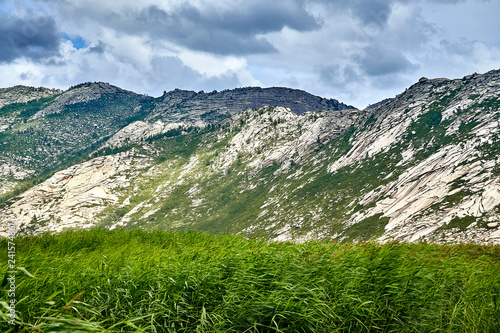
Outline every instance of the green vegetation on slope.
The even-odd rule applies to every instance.
[[[27,102],[15,103],[11,103],[4,106],[0,109],[0,116],[16,115],[18,117],[27,119],[35,114],[51,103],[58,95],[53,95],[55,96],[41,98],[33,100]]]
[[[0,195],[0,207],[5,206],[6,202],[16,197],[33,186],[46,180],[56,172],[90,159],[89,154],[93,152],[105,142],[117,131],[134,121],[142,119],[148,114],[153,106],[151,98],[127,93],[116,93],[114,94],[104,94],[100,99],[68,105],[59,113],[54,113],[36,120],[28,119],[39,111],[51,104],[59,95],[30,101],[25,103],[15,103],[9,104],[0,109],[0,117],[9,114],[13,115],[17,118],[8,129],[0,133],[0,151],[2,162],[14,163],[34,172],[33,176],[20,180],[10,176],[6,179],[18,184],[7,193]],[[98,155],[111,154],[130,149],[133,145],[117,149],[109,149],[101,151]]]
[[[5,332],[56,332],[117,332],[121,331],[140,332],[496,332],[500,330],[500,246],[407,244],[403,243],[379,244],[333,244],[329,242],[273,243],[262,240],[249,240],[231,235],[215,236],[193,232],[102,231],[97,230],[16,238],[16,265],[24,268],[34,276],[19,273],[16,278],[16,310],[19,316],[17,329],[13,329],[6,321],[7,284],[3,284],[1,295],[1,330]],[[1,251],[3,262],[7,262],[7,251]],[[3,238],[0,247],[7,248],[7,241]]]
[[[130,223],[124,223],[127,230],[137,228],[181,231],[198,230],[214,233],[238,233],[252,225],[259,225],[245,233],[249,237],[276,237],[282,227],[289,221],[293,223],[293,234],[303,235],[322,226],[330,235],[341,232],[346,217],[353,212],[351,203],[356,195],[368,192],[380,185],[389,182],[393,177],[384,177],[396,168],[399,155],[392,150],[359,166],[343,168],[333,174],[327,171],[328,164],[350,149],[349,139],[354,132],[354,128],[350,128],[346,133],[327,144],[319,144],[315,152],[321,161],[321,168],[313,160],[302,164],[292,164],[289,170],[279,174],[274,172],[281,166],[275,163],[255,173],[249,172],[247,164],[253,157],[241,153],[227,171],[213,169],[214,160],[227,149],[230,138],[239,131],[239,127],[231,128],[221,127],[193,131],[186,135],[152,139],[151,144],[160,152],[156,158],[155,172],[136,180],[122,195],[123,200],[130,195],[130,205],[118,209],[112,204],[101,213],[101,227],[109,227],[120,221],[129,212]],[[369,235],[365,232],[358,232],[356,227],[338,236],[365,240]],[[387,222],[385,218],[375,221],[367,221],[373,231],[380,232]],[[147,209],[153,212],[145,217],[144,210],[131,211],[140,204],[153,205]],[[320,206],[324,208],[321,212],[322,217],[319,221],[313,216]],[[196,163],[185,172],[193,157],[197,159]]]
[[[36,176],[50,172],[64,165],[71,165],[78,162],[78,158],[95,149],[120,129],[134,121],[142,119],[148,114],[153,106],[152,100],[142,96],[119,92],[114,94],[103,94],[99,99],[65,105],[61,112],[52,113],[44,117],[34,120],[29,118],[50,104],[57,96],[32,101],[25,103],[15,103],[5,106],[0,110],[0,114],[7,112],[17,115],[16,121],[6,130],[0,133],[2,159],[9,161],[15,161],[25,168],[34,170]]]

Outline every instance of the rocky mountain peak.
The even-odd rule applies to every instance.
[[[62,90],[39,87],[31,87],[27,86],[17,85],[17,86],[6,88],[0,88],[0,108],[8,104],[17,103],[24,103],[29,101],[53,96],[62,93]]]
[[[202,91],[198,92],[177,89],[169,92],[165,92],[161,99],[162,103],[157,108],[156,117],[160,117],[161,110],[182,109],[187,109],[198,114],[209,111],[224,114],[231,114],[248,109],[254,109],[266,106],[280,106],[288,108],[293,112],[297,114],[301,114],[308,111],[333,111],[351,109],[355,109],[355,107],[344,104],[334,99],[327,99],[312,95],[304,91],[295,89],[279,87],[264,88],[256,87],[244,87],[230,90],[206,92]]]
[[[116,94],[133,95],[140,96],[132,92],[127,91],[118,87],[102,82],[88,82],[71,87],[55,99],[54,103],[36,113],[32,118],[35,119],[63,111],[65,107],[80,103],[89,103],[87,102],[98,100],[105,96],[111,96]]]
[[[125,90],[119,87],[110,84],[106,82],[87,82],[80,84],[76,85],[69,88],[68,91],[77,90],[81,93],[85,92],[97,94],[111,94],[119,92],[124,92],[133,93],[133,92]]]

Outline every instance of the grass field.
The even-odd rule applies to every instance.
[[[395,243],[381,245],[376,243],[334,244],[329,242],[285,243],[271,243],[264,240],[249,240],[233,235],[214,236],[202,233],[89,230],[52,235],[16,238],[16,311],[18,316],[16,327],[7,323],[8,287],[5,275],[1,292],[1,332],[326,332],[500,332],[500,246],[411,244]],[[7,271],[7,240],[1,239],[0,245],[3,270]]]

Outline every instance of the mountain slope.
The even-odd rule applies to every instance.
[[[6,105],[16,103],[25,103],[37,99],[50,97],[59,94],[63,92],[58,89],[51,89],[40,87],[31,87],[18,85],[13,87],[7,88],[0,88],[0,109]]]
[[[0,175],[23,179],[28,176],[42,173],[68,161],[71,156],[81,155],[90,148],[95,149],[118,131],[137,120],[162,120],[172,124],[174,118],[181,123],[203,125],[223,118],[227,115],[242,111],[249,107],[262,107],[268,105],[279,105],[283,99],[286,105],[292,105],[296,112],[300,113],[307,109],[329,111],[329,110],[354,109],[335,100],[317,97],[302,91],[282,88],[243,88],[216,93],[199,93],[177,90],[167,93],[157,99],[127,91],[104,82],[78,84],[64,92],[42,88],[15,87],[0,90],[0,100],[3,106],[0,110],[2,128],[0,135],[4,142],[2,146],[2,164],[10,167]],[[291,96],[293,100],[286,100]]]
[[[242,111],[246,108],[244,100],[253,100],[252,106],[259,107],[278,104],[286,95],[283,88],[244,88],[209,94],[175,90],[157,98],[141,95],[101,82],[79,84],[65,91],[17,86],[0,90],[0,124],[0,203],[11,197],[10,193],[17,186],[15,192],[19,193],[31,186],[44,180],[54,172],[88,159],[89,154],[99,148],[109,147],[114,148],[140,140],[147,136],[163,133],[181,126],[188,127],[194,125],[202,127],[222,119],[227,115]],[[335,110],[343,108],[354,109],[335,100],[320,98],[298,90],[286,89],[286,93],[295,96],[291,104],[297,107],[297,112],[303,109]],[[153,117],[157,123],[152,122]]]
[[[9,104],[0,109],[0,113],[9,107],[13,115],[10,125],[0,133],[1,151],[0,162],[3,166],[0,172],[0,176],[4,179],[20,180],[46,173],[72,161],[76,157],[89,152],[117,131],[131,122],[144,111],[144,104],[149,101],[144,97],[103,83],[90,83],[77,86],[64,92],[60,92],[47,98],[42,98],[30,101],[24,104]]]
[[[364,196],[359,202],[364,205],[376,204],[375,206],[352,217],[347,223],[355,223],[370,216],[381,214],[390,218],[383,239],[394,237],[412,241],[427,236],[430,240],[445,239],[476,240],[487,241],[491,230],[497,229],[500,199],[499,162],[499,94],[500,84],[499,71],[493,71],[483,75],[471,75],[459,80],[424,80],[411,87],[393,102],[378,110],[381,114],[368,130],[358,135],[350,152],[328,167],[331,173],[345,166],[362,163],[371,157],[395,154],[402,157],[393,167],[394,172],[401,170],[392,181]]]
[[[187,119],[175,118],[176,124],[158,115],[165,100],[156,103],[142,121],[127,126],[109,147],[119,147],[122,153],[97,158],[61,172],[7,204],[0,212],[1,222],[15,221],[23,232],[58,231],[65,227],[99,226],[105,228],[130,228],[187,230],[195,229],[218,233],[241,233],[249,237],[260,236],[276,240],[323,238],[364,240],[368,239],[418,241],[500,243],[500,180],[499,163],[500,71],[492,71],[482,75],[475,74],[457,80],[423,79],[393,99],[361,111],[354,109],[300,112],[280,107],[264,107],[231,114],[229,118],[205,123],[201,127],[191,126],[202,119],[201,115],[211,110],[193,107],[184,113],[174,110],[170,114],[189,115]],[[97,174],[93,183],[81,181]]]

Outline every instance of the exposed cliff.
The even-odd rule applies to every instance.
[[[307,112],[281,107],[248,108],[244,111],[236,112],[246,102],[242,96],[240,105],[231,109],[227,106],[240,90],[206,94],[177,90],[153,101],[143,119],[123,127],[105,143],[109,156],[97,158],[64,170],[16,198],[11,199],[0,211],[1,221],[13,220],[26,232],[39,232],[67,227],[98,225],[103,228],[196,229],[218,233],[229,232],[280,240],[303,240],[312,238],[397,240],[414,241],[500,243],[500,132],[500,71],[492,71],[482,75],[476,74],[455,80],[439,79],[423,79],[396,97],[362,111],[328,103],[318,97]],[[288,101],[289,106],[300,105],[294,91]],[[118,148],[125,151],[116,155],[108,148]],[[287,95],[282,88],[275,91]],[[322,112],[315,109],[318,105],[323,107]],[[67,179],[79,180],[66,183]]]
[[[345,104],[333,99],[328,99],[315,96],[301,90],[279,87],[264,88],[256,87],[247,87],[229,90],[225,90],[220,92],[214,91],[209,93],[180,90],[178,89],[169,92],[165,92],[154,111],[145,119],[148,120],[164,119],[166,117],[171,117],[173,113],[180,113],[179,117],[189,118],[192,117],[201,117],[207,119],[213,119],[219,115],[223,115],[232,114],[243,110],[260,108],[264,106],[281,106],[289,109],[294,113],[299,115],[309,111],[333,111],[355,109],[354,107]]]

